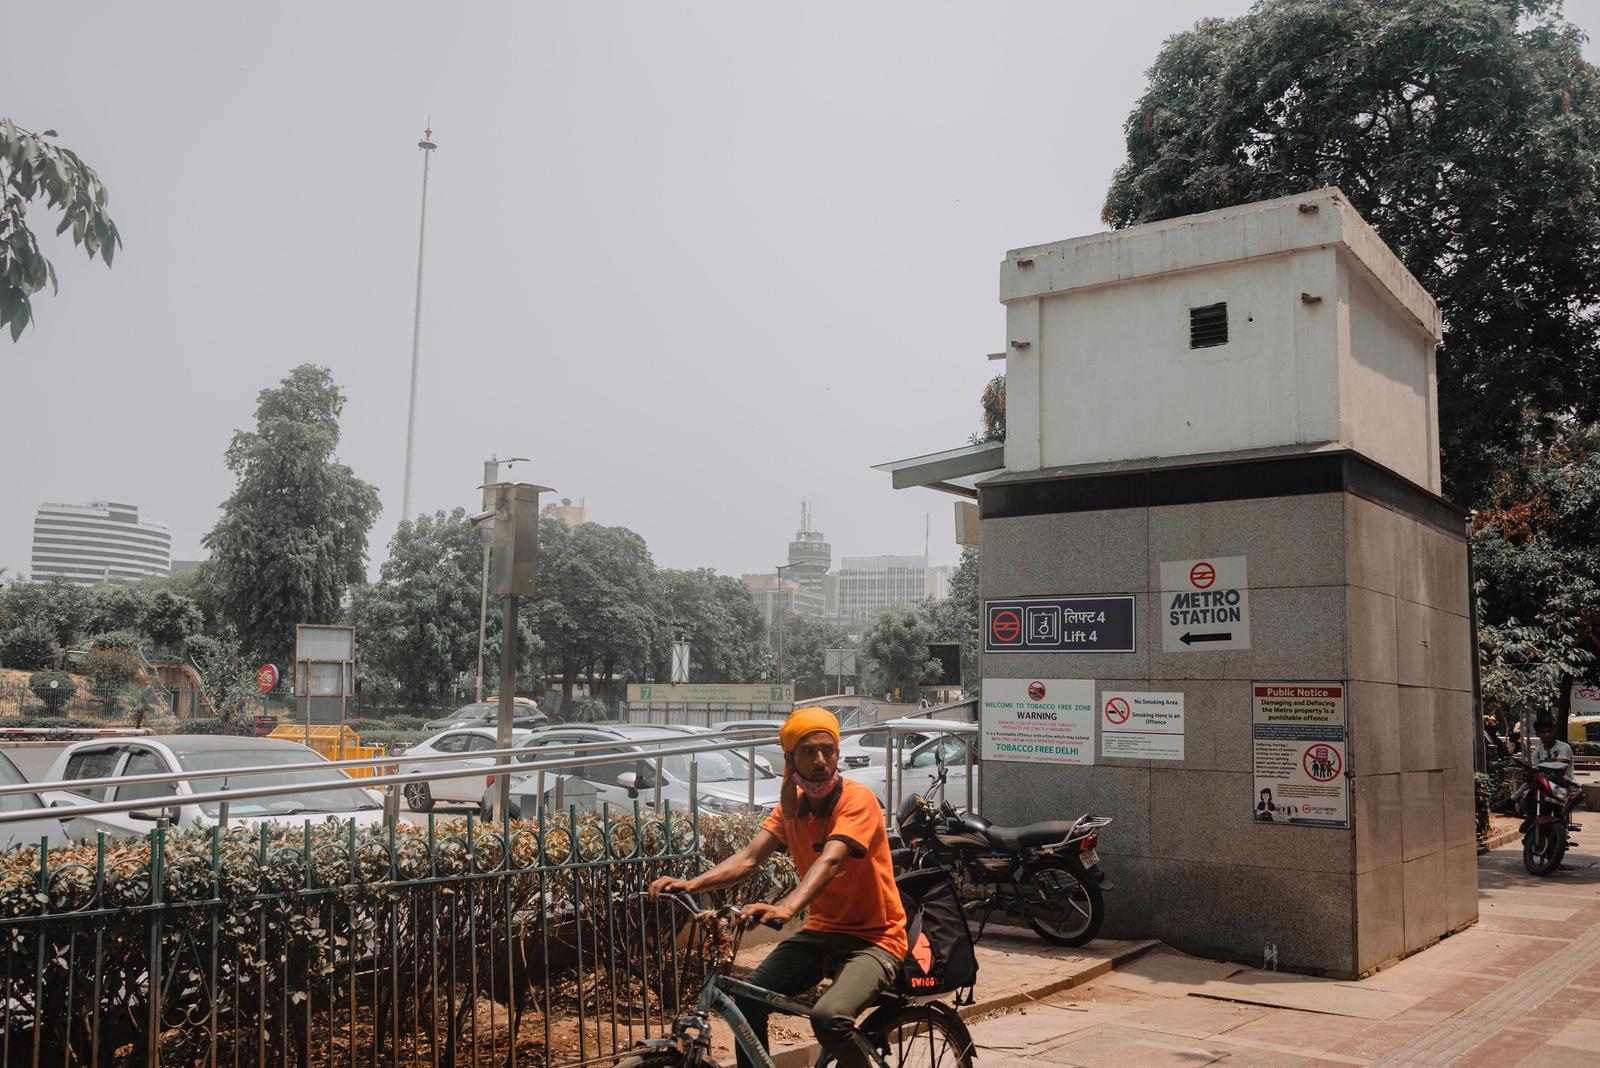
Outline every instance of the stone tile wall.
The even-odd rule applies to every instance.
[[[1108,897],[1107,936],[1156,936],[1189,951],[1257,963],[1271,944],[1284,968],[1350,976],[1417,949],[1475,918],[1476,899],[1471,784],[1470,650],[1464,541],[1352,494],[1331,494],[983,520],[982,597],[1132,593],[1136,598],[1138,651],[1130,654],[987,654],[984,677],[1091,678],[1098,688],[1184,692],[1185,760],[1100,759],[1092,768],[989,762],[982,780],[984,813],[999,823],[1019,823],[1092,811],[1114,817],[1100,850],[1116,888]],[[1251,680],[1346,680],[1354,830],[1256,824],[1252,819]],[[1237,555],[1247,557],[1252,625],[1250,650],[1165,653],[1156,612],[1160,562]]]

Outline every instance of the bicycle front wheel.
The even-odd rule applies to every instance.
[[[870,1043],[884,1055],[888,1068],[972,1068],[974,1061],[972,1046],[964,1028],[957,1030],[943,1014],[928,1006],[908,1005],[872,1022],[871,1029],[865,1033]]]

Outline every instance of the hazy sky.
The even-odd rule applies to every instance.
[[[961,444],[978,425],[978,396],[1004,340],[996,274],[1005,249],[1094,232],[1127,115],[1162,39],[1204,15],[1237,15],[1245,0],[1117,3],[756,3],[748,2],[440,4],[9,4],[0,113],[31,129],[53,128],[103,176],[126,244],[111,271],[52,241],[62,292],[36,298],[37,327],[0,346],[0,566],[27,571],[33,509],[42,501],[124,500],[173,528],[175,557],[194,558],[233,482],[222,456],[233,430],[251,426],[256,393],[304,361],[329,365],[348,395],[340,457],[379,488],[385,507],[369,546],[375,569],[400,516],[424,120],[434,124],[414,494],[418,510],[474,505],[483,461],[492,453],[533,457],[513,474],[587,501],[591,520],[637,529],[663,566],[763,572],[783,558],[805,496],[838,556],[920,552],[927,513],[936,563],[955,560],[950,498],[930,491],[896,491],[869,465]],[[1600,0],[1567,5],[1569,17],[1595,32]],[[35,228],[54,229],[40,204]]]

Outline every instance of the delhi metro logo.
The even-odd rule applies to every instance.
[[[1211,587],[1216,579],[1216,568],[1210,563],[1203,560],[1194,564],[1189,573],[1190,582],[1195,588],[1203,590]]]

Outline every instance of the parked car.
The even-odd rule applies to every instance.
[[[229,825],[255,826],[270,821],[295,821],[333,816],[363,824],[382,823],[383,803],[338,768],[275,772],[230,778],[232,769],[328,763],[327,759],[300,743],[282,739],[195,735],[92,740],[74,744],[61,751],[46,778],[50,782],[182,772],[207,772],[215,774],[179,782],[118,784],[41,792],[48,805],[64,810],[60,816],[71,838],[84,838],[102,831],[115,838],[143,837],[164,814],[177,826],[215,826],[220,818],[220,803],[186,803],[187,796],[221,790],[277,786],[305,786],[304,792],[229,802]],[[121,813],[75,816],[69,810],[75,806],[136,799],[149,800],[150,808]]]
[[[447,730],[407,749],[405,755],[411,757],[441,754],[461,754],[461,759],[404,765],[404,773],[416,775],[459,768],[469,773],[457,777],[404,784],[401,793],[412,812],[428,812],[439,802],[474,805],[478,803],[492,774],[482,770],[497,763],[496,757],[477,755],[497,748],[497,727],[481,726]],[[528,737],[533,731],[513,728],[513,746]]]
[[[749,719],[727,721],[713,725],[712,730],[722,734],[762,737],[776,737],[782,723],[782,719],[764,720]],[[759,745],[754,747],[758,761],[774,772],[782,768],[784,760],[783,753],[780,745],[773,743],[769,745]]]
[[[499,702],[493,698],[463,706],[447,717],[426,722],[423,728],[429,730],[444,730],[461,727],[480,726],[495,726],[498,722]],[[528,729],[548,723],[548,717],[532,698],[518,697],[513,699],[513,727]]]
[[[927,793],[938,771],[938,761],[941,753],[948,770],[944,797],[958,808],[964,808],[966,803],[968,750],[972,751],[973,790],[976,797],[980,782],[977,754],[978,734],[976,725],[922,720],[888,720],[930,732],[921,742],[905,750],[900,775],[901,788],[897,796],[904,797],[914,793]],[[886,798],[886,768],[881,762],[873,766],[844,770],[840,774],[871,787],[882,804]]]
[[[517,746],[528,750],[525,761],[583,755],[587,763],[562,773],[579,777],[595,788],[597,805],[608,803],[620,809],[629,809],[637,802],[644,808],[653,807],[656,794],[652,751],[667,746],[687,745],[700,740],[717,740],[717,732],[703,727],[680,725],[589,724],[552,726],[534,733]],[[742,753],[730,750],[695,753],[697,802],[708,811],[738,815],[750,811],[747,795],[751,765]],[[680,812],[688,807],[691,754],[681,754],[662,757],[661,800]],[[781,777],[757,763],[755,767],[755,812],[769,812],[780,800]],[[590,742],[612,743],[577,753],[563,753],[561,747]],[[531,773],[517,776],[513,783],[513,794],[531,778]],[[479,799],[484,811],[488,811],[490,800],[487,786]]]
[[[36,818],[0,824],[0,851],[26,846],[37,846],[43,841],[49,846],[57,846],[65,843],[69,837],[60,820],[42,814]],[[47,806],[37,793],[0,794],[0,812],[13,812],[31,809],[43,809]],[[0,752],[0,786],[24,785],[28,781],[8,756]]]

